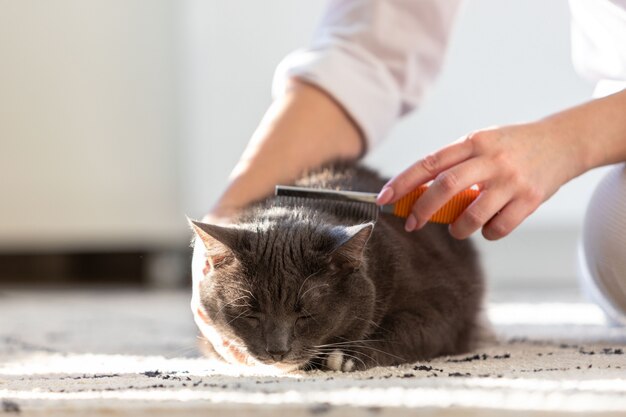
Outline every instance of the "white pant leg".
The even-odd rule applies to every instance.
[[[601,307],[614,324],[626,325],[626,164],[619,164],[612,168],[599,183],[591,199],[585,216],[582,241],[579,247],[579,275],[584,292]]]

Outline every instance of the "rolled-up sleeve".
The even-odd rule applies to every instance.
[[[331,0],[309,47],[289,54],[277,67],[273,85],[273,96],[283,94],[288,78],[297,78],[320,87],[333,97],[355,121],[361,129],[369,149],[384,139],[397,119],[411,111],[420,103],[425,91],[433,81],[440,70],[452,25],[461,0]]]

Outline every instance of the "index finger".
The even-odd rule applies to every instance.
[[[377,204],[381,205],[394,203],[401,198],[419,186],[433,179],[441,172],[468,159],[472,154],[472,146],[467,140],[453,143],[426,157],[420,160],[390,180],[382,189],[377,198]]]

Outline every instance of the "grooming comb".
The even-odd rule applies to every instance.
[[[293,203],[305,204],[306,200],[332,201],[346,203],[346,210],[357,210],[362,213],[370,213],[371,219],[377,219],[379,212],[388,213],[404,218],[408,217],[415,202],[429,187],[423,184],[393,204],[379,206],[375,205],[377,194],[375,193],[321,189],[291,186],[277,185],[275,189],[275,195],[281,198],[286,198]],[[478,190],[471,188],[457,194],[437,211],[428,221],[435,223],[449,224],[454,222],[459,216],[476,198],[479,194]]]

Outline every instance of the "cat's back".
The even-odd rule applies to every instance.
[[[449,234],[447,225],[429,223],[418,232],[408,233],[404,230],[405,219],[388,214],[380,213],[368,246],[370,268],[373,272],[372,277],[380,289],[389,296],[394,292],[404,292],[411,295],[436,288],[455,293],[464,293],[468,299],[466,305],[477,306],[480,302],[483,290],[483,282],[478,256],[470,239],[457,240]],[[387,180],[371,169],[355,164],[339,164],[320,169],[301,178],[296,185],[307,187],[369,192],[379,192]],[[359,221],[358,215],[353,221]],[[328,210],[333,211],[329,204]]]

